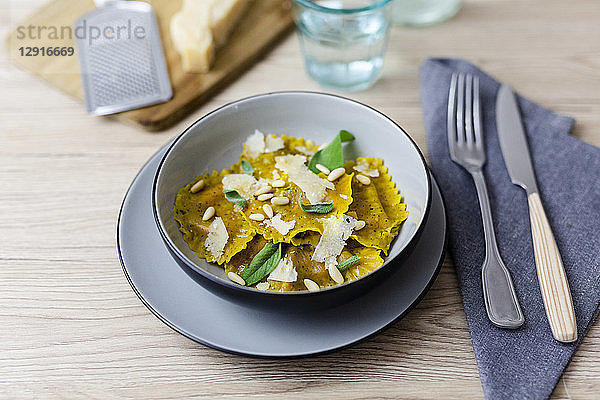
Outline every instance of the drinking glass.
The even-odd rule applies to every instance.
[[[431,25],[443,21],[452,17],[457,13],[460,8],[462,0],[394,0],[393,8],[393,20],[394,24],[417,27]]]
[[[380,76],[391,23],[391,0],[293,0],[293,14],[308,75],[322,87],[343,91],[354,91],[363,90],[371,86]]]

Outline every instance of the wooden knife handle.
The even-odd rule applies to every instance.
[[[574,342],[577,338],[577,329],[572,300],[562,260],[538,193],[530,193],[528,199],[532,237],[538,278],[546,312],[554,338],[561,342]]]

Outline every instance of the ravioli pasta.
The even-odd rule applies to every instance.
[[[222,180],[225,175],[236,173],[241,167],[237,164],[221,172],[214,171],[210,174],[199,176],[179,191],[176,198],[174,208],[175,219],[179,224],[179,229],[182,233],[191,250],[195,251],[199,257],[211,262],[222,264],[229,261],[233,256],[246,248],[248,242],[255,236],[256,232],[252,227],[243,217],[234,204],[226,200],[223,194]],[[228,238],[221,255],[210,253],[205,245],[213,221],[203,221],[203,215],[207,208],[211,206],[215,208],[215,215],[221,218],[228,233]],[[204,180],[205,188],[197,193],[190,193],[191,187],[200,180]]]
[[[238,163],[227,169],[198,176],[179,191],[175,200],[174,215],[185,240],[198,257],[223,265],[228,276],[236,283],[250,282],[255,289],[266,291],[294,291],[322,289],[357,279],[373,271],[382,265],[392,243],[408,215],[404,202],[383,161],[377,158],[360,158],[348,161],[343,165],[319,165],[319,174],[308,168],[309,162],[316,153],[320,153],[318,160],[341,160],[342,149],[340,138],[331,145],[319,147],[311,141],[293,137],[265,135],[258,130],[246,140]]]
[[[352,185],[353,198],[354,200],[350,207],[350,212],[356,213],[356,217],[366,223],[364,228],[351,236],[364,246],[380,249],[387,255],[391,243],[397,235],[402,223],[408,216],[408,212],[399,192],[382,160],[377,158],[359,158],[355,161],[345,162],[346,171],[362,171],[366,173],[373,184],[364,185],[355,180]]]

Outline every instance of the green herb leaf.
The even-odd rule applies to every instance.
[[[320,172],[316,167],[317,163],[323,165],[332,171],[343,166],[343,158],[342,143],[354,140],[354,136],[346,130],[341,130],[331,142],[323,149],[316,152],[309,161],[308,168],[313,172],[317,174]]]
[[[263,272],[269,268],[274,260],[271,260],[274,256],[281,258],[281,246],[273,243],[267,243],[252,260],[247,268],[242,271],[241,276],[245,280],[247,287],[259,281],[264,276],[272,271],[272,269],[265,274]],[[278,259],[277,262],[273,268],[273,270],[279,261]],[[258,279],[255,278],[263,273]],[[266,268],[264,264],[268,264]]]
[[[332,202],[327,203],[307,204],[303,204],[303,198],[299,198],[298,202],[301,208],[305,211],[311,213],[325,214],[331,212],[334,208],[334,203]]]
[[[281,242],[276,250],[254,273],[250,275],[246,281],[246,284],[249,286],[254,284],[258,282],[273,271],[277,266],[281,259]]]
[[[255,171],[251,164],[247,161],[246,160],[242,160],[241,163],[242,172],[245,174],[249,175],[253,175],[254,171]]]
[[[227,200],[243,208],[246,204],[245,200],[237,191],[233,190],[225,190],[223,191]]]
[[[342,271],[356,264],[360,261],[360,257],[354,255],[346,260],[338,264],[337,267],[340,271]]]

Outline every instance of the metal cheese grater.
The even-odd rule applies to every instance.
[[[157,22],[152,8],[148,3],[137,1],[95,1],[99,8],[84,15],[76,21],[74,29],[78,51],[86,109],[95,115],[105,115],[143,107],[167,101],[172,97],[172,90],[162,48]]]

